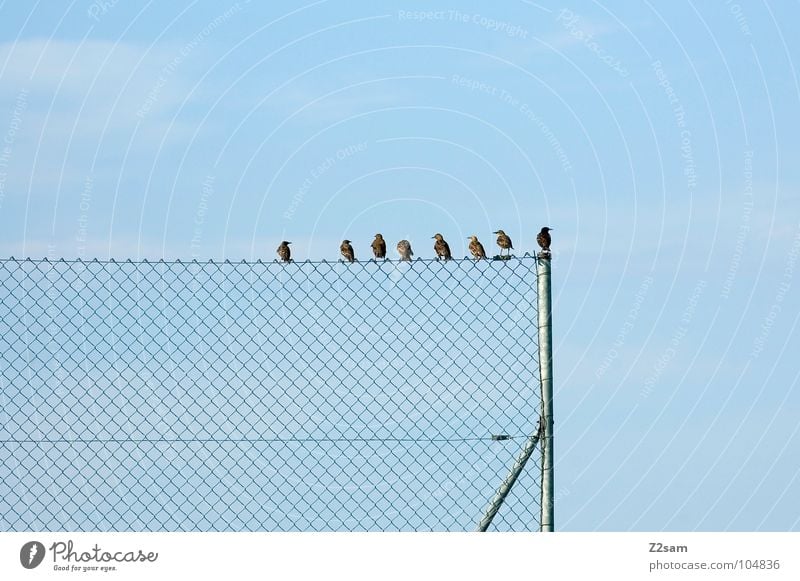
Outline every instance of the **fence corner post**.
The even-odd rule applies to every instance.
[[[554,532],[554,501],[553,424],[552,321],[551,277],[551,252],[544,251],[537,254],[538,317],[539,359],[542,406],[540,424],[543,432],[540,441],[542,445],[542,484],[540,530],[544,532]]]

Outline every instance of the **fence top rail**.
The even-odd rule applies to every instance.
[[[237,260],[225,259],[220,260],[210,259],[206,260],[190,259],[143,259],[116,259],[112,258],[104,259],[95,258],[87,259],[76,258],[72,259],[61,258],[51,259],[46,257],[38,258],[25,257],[21,258],[11,256],[7,258],[0,258],[0,263],[30,263],[107,264],[207,264],[217,265],[228,264],[234,265],[245,264],[258,264],[305,265],[336,264],[341,263],[348,264],[397,263],[409,262],[414,263],[438,263],[443,262],[465,263],[478,262],[472,257],[454,258],[446,262],[436,258],[417,258],[410,261],[405,261],[398,259],[376,259],[356,260],[352,263],[342,259],[326,260],[291,260],[288,264],[277,259],[269,260],[257,259],[253,260],[241,259]],[[540,255],[527,252],[520,256],[514,255],[499,257],[487,257],[487,262],[537,259]]]

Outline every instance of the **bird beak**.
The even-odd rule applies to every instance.
[[[500,232],[498,231],[494,231],[493,234],[497,234]]]

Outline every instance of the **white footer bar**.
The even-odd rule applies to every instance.
[[[0,579],[105,579],[119,581],[130,579],[306,579],[345,580],[424,579],[491,580],[510,579],[605,579],[624,580],[663,579],[739,579],[800,580],[800,533],[370,533],[31,533],[0,533]]]

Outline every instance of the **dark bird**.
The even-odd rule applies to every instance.
[[[292,243],[287,241],[282,241],[280,245],[277,249],[277,253],[280,258],[283,262],[291,262],[291,252],[289,246]]]
[[[354,251],[350,240],[343,240],[340,246],[340,251],[342,255],[345,259],[351,263],[355,261]]]
[[[538,245],[542,248],[543,252],[550,253],[551,237],[550,232],[552,229],[548,227],[543,227],[539,233],[538,233],[536,238]]]
[[[434,244],[434,249],[438,259],[443,260],[449,260],[452,258],[450,249],[448,243],[446,242],[441,234],[437,233],[433,237],[436,241]]]
[[[413,252],[411,248],[410,242],[406,240],[400,240],[397,245],[397,250],[400,255],[402,261],[412,261]]]
[[[473,257],[477,260],[485,259],[486,257],[485,251],[482,243],[480,243],[475,235],[469,237],[470,242],[469,245],[469,249]]]
[[[508,254],[510,254],[510,250],[513,249],[512,241],[509,236],[505,234],[503,230],[498,230],[493,233],[498,235],[497,240],[497,244],[501,250],[500,254],[502,255],[503,248],[509,251]]]
[[[371,245],[374,255],[376,259],[386,259],[386,245],[385,241],[380,233],[377,233]]]

